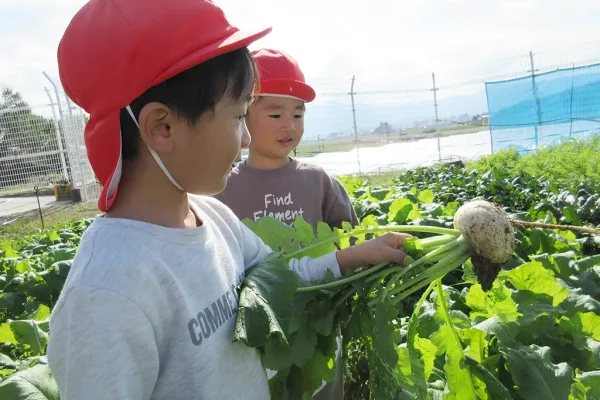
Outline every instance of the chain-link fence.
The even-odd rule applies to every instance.
[[[520,78],[525,79],[559,69],[593,64],[600,61],[600,42],[571,47],[561,51],[536,54],[532,52],[515,57],[506,58],[477,68],[397,77],[394,82],[404,81],[403,85],[391,85],[389,79],[376,77],[362,78],[358,76],[335,82],[319,81],[310,83],[317,85],[317,101],[309,106],[305,121],[305,139],[298,149],[298,156],[304,156],[335,174],[366,173],[399,170],[416,166],[459,160],[466,161],[520,144],[517,137],[507,140],[497,128],[490,133],[487,83]],[[586,90],[586,102],[600,103],[599,81],[590,86]],[[559,137],[569,137],[568,132],[561,133],[556,130],[569,129],[572,124],[543,127]],[[586,127],[592,127],[588,134],[600,133],[596,123],[587,123]],[[537,110],[520,108],[522,112],[535,114]],[[503,147],[493,146],[494,142],[503,141]],[[525,98],[532,93],[522,93]]]
[[[317,99],[309,105],[305,120],[305,133],[303,141],[296,151],[298,157],[320,165],[333,174],[365,173],[397,170],[447,161],[468,160],[494,152],[489,128],[488,101],[485,82],[505,80],[543,73],[560,68],[592,64],[600,61],[600,43],[582,45],[554,53],[528,54],[501,60],[477,68],[406,76],[400,74],[392,79],[380,77],[347,77],[335,79],[309,80],[317,92]],[[86,117],[82,110],[70,102],[58,85],[58,80],[46,76],[51,84],[46,89],[48,105],[29,106],[16,92],[4,87],[0,99],[0,196],[31,193],[35,187],[51,189],[57,183],[67,182],[79,192],[83,202],[97,199],[100,189],[88,161],[83,139]],[[600,102],[599,91],[585,94],[588,101]]]
[[[65,104],[61,109],[66,106],[66,111],[62,110],[62,128],[65,133],[66,143],[65,152],[70,163],[70,180],[74,189],[79,190],[82,201],[89,201],[96,200],[100,194],[101,187],[95,176],[88,159],[83,136],[86,120],[86,116],[81,108],[73,104],[66,98]]]
[[[57,118],[43,116],[46,106],[31,107],[21,98],[20,94],[6,87],[1,89],[0,116],[0,193],[17,193],[31,186],[45,186],[53,182],[69,180],[68,164],[63,150],[64,146],[64,137],[60,131]]]
[[[94,200],[99,195],[99,188],[88,161],[83,140],[83,131],[85,124],[85,117],[81,109],[71,103],[61,91],[45,88],[49,101],[47,105],[33,106],[29,105],[16,90],[3,86],[0,93],[0,196],[32,194],[37,190],[44,192],[54,191],[55,185],[67,185],[76,190],[83,201]]]

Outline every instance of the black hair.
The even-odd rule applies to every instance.
[[[191,68],[149,89],[133,101],[130,106],[137,120],[141,109],[148,103],[157,102],[164,104],[193,126],[205,111],[214,110],[215,105],[227,94],[233,99],[249,98],[253,91],[258,75],[251,53],[246,47],[218,56]],[[141,140],[139,130],[126,109],[122,108],[120,112],[120,118],[122,149],[122,155],[124,160],[136,158],[139,146]]]
[[[251,105],[255,105],[259,103],[263,98],[269,96],[267,95],[263,95],[259,94],[253,97]],[[306,103],[303,100],[301,108],[305,111],[306,111]],[[250,112],[250,111],[251,110],[247,111]]]

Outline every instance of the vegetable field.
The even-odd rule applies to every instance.
[[[278,253],[249,271],[242,285],[235,339],[260,350],[266,367],[278,372],[270,382],[273,398],[307,399],[323,380],[332,380],[337,326],[342,328],[347,399],[600,399],[600,237],[591,232],[600,225],[600,198],[598,181],[561,179],[559,184],[550,177],[522,172],[516,175],[496,170],[486,160],[487,171],[455,165],[415,169],[386,184],[373,186],[360,177],[342,179],[354,202],[362,225],[336,230],[321,224],[316,235],[300,218],[292,229],[271,218],[245,223]],[[44,357],[48,336],[48,319],[69,270],[81,236],[92,220],[82,220],[14,242],[0,243],[0,399],[58,399],[58,393]],[[284,267],[287,257],[318,256],[338,247],[349,247],[351,238],[359,242],[392,230],[408,231],[414,236],[405,243],[409,257],[404,266],[378,265],[337,281],[329,278],[322,282],[300,282]],[[498,204],[514,223],[515,248],[509,258],[483,277],[477,259],[463,245],[453,220],[460,207],[477,198]],[[580,230],[552,226],[556,224],[591,228]],[[533,227],[518,221],[548,224]],[[244,305],[259,304],[258,312]]]

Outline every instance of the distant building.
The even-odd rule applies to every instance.
[[[380,125],[375,129],[370,133],[372,134],[388,134],[393,133],[393,129],[392,127],[389,123],[384,121],[385,122],[380,122]]]
[[[473,116],[473,118],[472,123],[476,125],[485,126],[487,126],[489,121],[489,117],[488,114],[480,114]]]

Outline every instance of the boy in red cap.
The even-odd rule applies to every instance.
[[[291,226],[297,217],[301,217],[315,227],[320,220],[332,227],[341,227],[344,221],[357,225],[357,217],[348,194],[338,180],[316,165],[300,161],[289,156],[303,138],[305,105],[316,98],[315,92],[305,81],[304,75],[295,59],[282,51],[271,49],[260,49],[252,53],[260,76],[259,94],[255,102],[249,109],[246,120],[251,139],[248,158],[232,170],[225,189],[217,198],[229,206],[240,219],[249,218],[255,221],[265,216],[274,217]]]
[[[248,145],[249,137],[244,121],[255,80],[255,67],[247,45],[268,33],[270,29],[247,33],[231,25],[217,6],[207,0],[89,0],[72,19],[59,45],[58,56],[60,79],[69,97],[91,115],[85,130],[85,142],[91,164],[103,188],[98,207],[106,214],[96,219],[84,234],[68,277],[52,314],[47,356],[63,400],[222,399],[269,399],[268,381],[257,350],[232,341],[238,303],[236,289],[244,277],[245,270],[264,259],[271,250],[255,235],[247,229],[226,206],[211,197],[222,191],[233,162],[241,146]],[[289,267],[305,280],[321,279],[328,270],[338,277],[358,267],[390,260],[402,263],[404,234],[382,236],[349,250],[338,251],[316,259],[291,260]]]
[[[260,75],[259,96],[249,109],[246,119],[251,139],[248,158],[233,168],[224,191],[216,197],[230,207],[239,218],[257,220],[265,216],[272,216],[291,226],[297,217],[302,217],[316,229],[320,220],[332,227],[341,227],[343,222],[348,222],[355,226],[359,223],[350,198],[341,183],[321,168],[313,164],[302,162],[289,156],[303,138],[305,105],[316,98],[315,92],[305,81],[305,77],[296,60],[288,54],[275,49],[260,49],[252,53]],[[341,346],[338,341],[336,377],[332,383],[325,385],[315,398],[320,399],[342,399],[344,394],[343,387],[343,369],[341,365]]]

